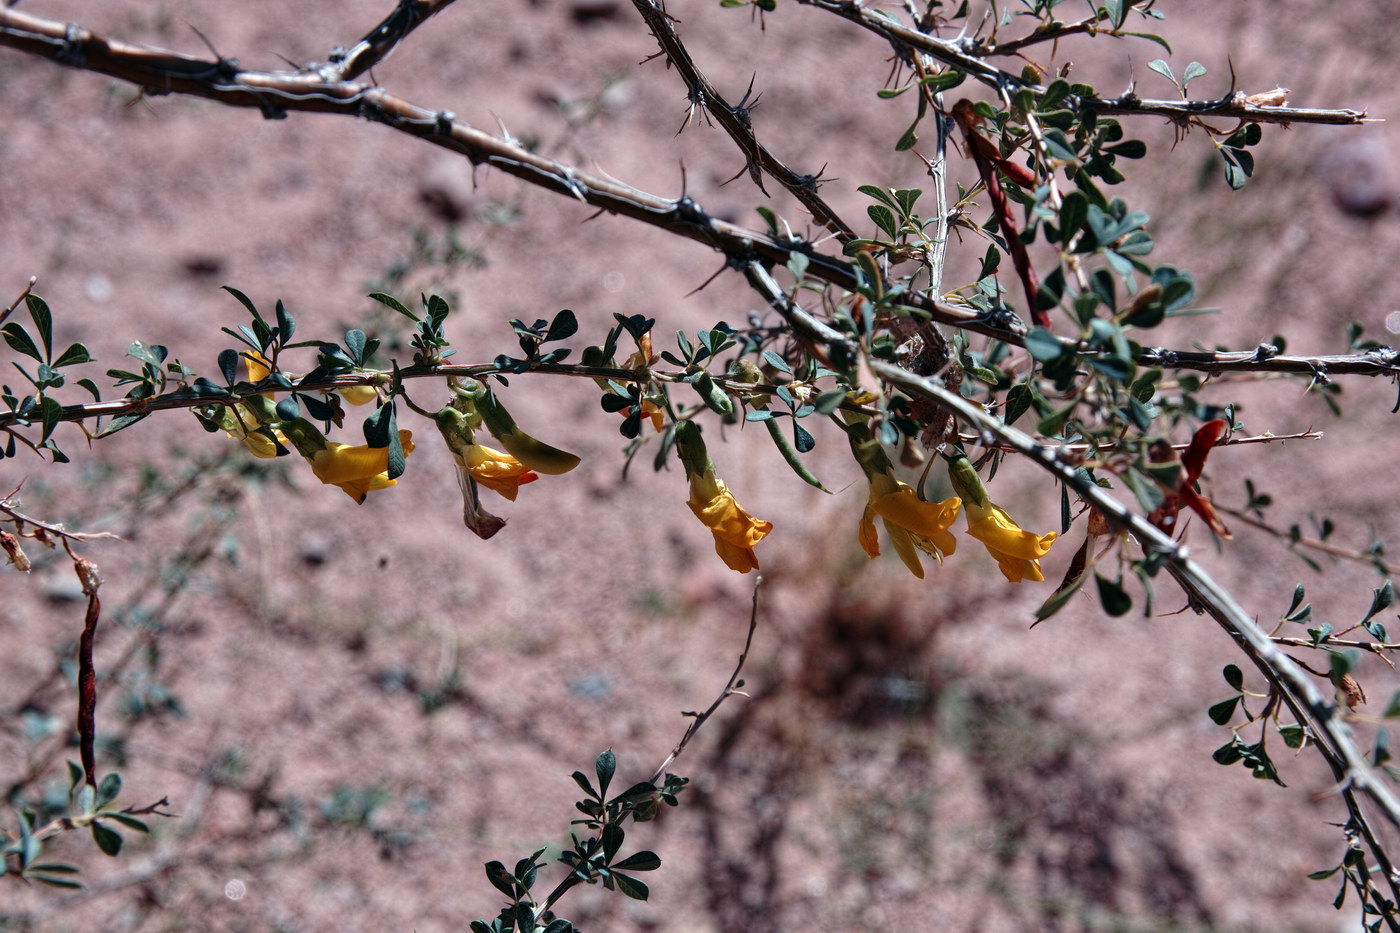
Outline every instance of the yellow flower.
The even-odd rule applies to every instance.
[[[915,576],[922,579],[925,575],[917,550],[933,555],[941,563],[943,556],[955,553],[957,539],[947,530],[956,519],[962,501],[956,496],[940,502],[921,501],[910,486],[897,480],[888,472],[877,472],[870,475],[870,496],[859,526],[859,541],[870,558],[878,557],[880,550],[874,519],[877,515],[882,519],[897,554]]]
[[[987,500],[980,507],[969,498],[967,505],[968,533],[982,542],[988,551],[998,562],[1001,571],[1010,582],[1020,582],[1024,579],[1044,581],[1038,559],[1046,555],[1057,536],[1055,532],[1039,535],[1021,529],[1005,510]]]
[[[358,503],[362,504],[369,492],[395,485],[397,481],[388,477],[388,448],[371,448],[365,445],[354,446],[327,441],[324,449],[316,451],[309,459],[314,473],[323,484],[338,486]],[[406,457],[413,449],[410,430],[399,430],[399,437]]]
[[[479,483],[496,492],[511,501],[516,499],[519,486],[535,481],[539,476],[525,467],[519,460],[507,453],[480,444],[471,444],[454,454],[468,474]]]
[[[363,385],[356,385],[335,390],[340,396],[352,405],[358,406],[377,401],[379,397],[377,389],[373,386]]]
[[[760,567],[753,548],[772,530],[772,523],[755,519],[742,509],[724,483],[715,476],[712,470],[707,470],[702,474],[691,474],[689,508],[714,535],[716,551],[728,567],[741,573],[747,573]]]

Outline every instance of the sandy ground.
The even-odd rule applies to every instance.
[[[72,465],[0,461],[0,489],[22,481],[31,513],[126,539],[87,547],[107,578],[98,667],[120,672],[99,709],[104,768],[121,768],[133,805],[168,797],[176,814],[111,862],[75,834],[51,853],[83,864],[90,888],[76,896],[11,884],[0,890],[0,928],[56,930],[459,930],[498,906],[480,865],[566,844],[576,791],[567,774],[613,746],[625,781],[645,779],[729,675],[747,626],[751,582],[724,569],[686,507],[680,471],[652,472],[648,447],[623,480],[622,440],[587,382],[519,378],[507,396],[523,425],[585,457],[579,470],[526,487],[489,543],[465,533],[448,452],[421,442],[400,485],[358,507],[295,465],[257,463],[183,414],[164,415],[90,448],[66,433]],[[1105,618],[1087,596],[1045,626],[1026,628],[1050,585],[1011,587],[970,547],[919,583],[891,559],[867,563],[854,534],[865,491],[839,437],[822,432],[812,461],[835,497],[798,484],[760,430],[729,430],[714,456],[743,503],[778,529],[759,549],[766,581],[745,699],[727,705],[674,768],[693,779],[680,808],[629,832],[629,844],[662,854],[645,905],[594,888],[572,893],[560,906],[587,931],[928,930],[1352,930],[1357,914],[1332,910],[1333,883],[1304,879],[1343,854],[1342,811],[1316,758],[1277,749],[1287,789],[1209,760],[1229,734],[1205,718],[1237,653],[1219,629],[1192,613]],[[448,330],[468,362],[515,349],[505,321],[576,310],[582,344],[600,338],[615,312],[659,317],[658,335],[746,319],[757,298],[732,274],[687,298],[721,263],[717,254],[518,184],[370,124],[300,114],[280,122],[179,97],[140,99],[123,85],[3,51],[0,65],[0,296],[37,274],[64,341],[82,339],[109,368],[138,337],[209,371],[241,309],[218,285],[236,285],[266,309],[282,298],[311,338],[362,326],[391,343],[407,335],[364,293],[442,291],[457,308]],[[1208,140],[1147,120],[1128,128],[1154,151],[1122,196],[1154,216],[1155,257],[1194,271],[1202,303],[1227,314],[1169,322],[1154,339],[1183,348],[1203,338],[1245,348],[1283,332],[1293,351],[1341,352],[1348,320],[1382,339],[1400,293],[1390,262],[1399,250],[1388,128],[1267,128],[1257,176],[1243,192],[1228,192]],[[760,203],[802,226],[799,208],[729,178],[743,165],[720,130],[680,127],[685,99],[626,2],[455,5],[373,71],[375,80],[411,100],[533,140],[552,155],[670,197],[684,189],[716,215],[755,225]],[[864,218],[857,184],[919,185],[919,163],[890,149],[910,117],[905,100],[877,101],[888,66],[877,41],[828,15],[783,4],[764,29],[712,2],[672,2],[698,63],[735,100],[756,72],[760,137],[793,166],[836,178],[822,192],[847,217]],[[1324,429],[1326,439],[1237,449],[1213,457],[1207,486],[1220,502],[1242,506],[1246,475],[1274,497],[1275,525],[1332,517],[1345,547],[1396,539],[1394,387],[1380,381],[1347,380],[1341,420],[1293,381],[1221,386],[1251,433]],[[1372,6],[1290,2],[1267,6],[1176,3],[1155,31],[1211,70],[1192,90],[1207,97],[1225,91],[1228,53],[1246,91],[1291,85],[1295,104],[1394,110],[1393,19]],[[196,26],[220,52],[254,68],[321,58],[384,15],[385,3],[31,2],[25,11],[200,55]],[[0,780],[57,757],[28,795],[57,791],[71,692],[51,676],[70,651],[82,616],[67,562],[47,557],[31,575],[0,574],[0,680],[10,712],[0,739]],[[1194,528],[1200,555],[1261,619],[1276,619],[1298,581],[1339,629],[1364,613],[1375,572],[1342,562],[1315,573],[1268,535],[1244,529],[1220,552]],[[1144,96],[1171,92],[1145,65],[1160,48],[1103,40],[1077,60],[1076,74],[1114,93],[1136,79]],[[1029,527],[1056,526],[1059,498],[1012,464],[993,491]],[[1360,675],[1378,713],[1397,678],[1371,661]],[[948,281],[970,276],[985,246],[955,248]],[[1046,577],[1060,578],[1081,530],[1046,560]],[[1162,581],[1156,610],[1175,611],[1182,600]]]

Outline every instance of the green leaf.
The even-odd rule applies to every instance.
[[[128,828],[144,833],[149,833],[149,826],[143,821],[124,813],[118,812],[110,812],[105,815],[105,818],[110,819]]]
[[[119,833],[105,826],[99,822],[95,822],[91,824],[92,834],[100,850],[105,854],[111,857],[117,856],[122,848],[123,838]]]
[[[1148,69],[1158,73],[1165,77],[1175,86],[1179,86],[1170,66],[1165,60],[1159,58],[1151,61],[1147,64]]]
[[[1035,616],[1038,623],[1053,616],[1061,610],[1084,583],[1088,575],[1082,573],[1071,582],[1054,593],[1036,610]]]
[[[1243,675],[1241,669],[1237,666],[1233,664],[1228,664],[1222,671],[1222,675],[1229,686],[1233,689],[1240,691],[1243,689]]]
[[[252,301],[242,292],[234,287],[225,285],[221,287],[238,300],[249,312],[255,319],[260,319],[260,315]]]
[[[1394,600],[1394,590],[1392,582],[1387,579],[1382,587],[1373,589],[1373,595],[1370,607],[1362,621],[1364,623],[1369,621],[1378,613],[1391,605]]]
[[[650,871],[659,868],[661,864],[661,859],[655,853],[648,850],[643,850],[632,855],[615,864],[612,868],[630,871]]]
[[[602,795],[597,792],[593,787],[587,776],[581,771],[576,770],[571,775],[572,778],[587,795],[595,799],[601,799]]]
[[[846,400],[846,391],[841,389],[833,389],[821,393],[816,397],[814,404],[816,411],[822,414],[830,414],[839,408]]]
[[[93,362],[88,350],[83,344],[73,343],[65,350],[51,366],[56,369],[71,365]]]
[[[616,755],[610,747],[598,755],[595,761],[595,769],[599,783],[600,796],[606,796],[607,790],[616,770]]]
[[[1342,677],[1355,669],[1360,659],[1360,653],[1355,648],[1342,651],[1329,650],[1330,673],[1334,679]]]
[[[502,862],[494,860],[484,864],[485,872],[489,882],[505,895],[512,898],[516,896],[516,884],[514,879],[506,869]]]
[[[542,342],[548,342],[566,339],[578,332],[578,325],[574,312],[569,309],[563,309],[555,315]]]
[[[1289,748],[1298,749],[1302,747],[1306,739],[1306,733],[1303,726],[1296,723],[1280,726],[1278,730],[1285,743]]]
[[[1088,358],[1090,366],[1112,379],[1121,382],[1125,382],[1131,379],[1135,372],[1136,367],[1133,362],[1114,355],[1093,357]]]
[[[1032,357],[1043,363],[1052,362],[1072,352],[1068,347],[1063,344],[1047,328],[1037,326],[1032,328],[1025,338],[1025,347]]]
[[[63,408],[62,404],[56,399],[49,396],[42,396],[39,403],[42,428],[41,442],[47,440],[57,425],[61,421]]]
[[[392,296],[379,292],[370,292],[368,297],[394,310],[415,322],[420,322],[421,319],[413,312]]]
[[[1132,607],[1132,599],[1123,588],[1120,581],[1111,580],[1095,572],[1095,577],[1101,604],[1108,615],[1112,617],[1119,617],[1126,613]]]
[[[52,314],[46,302],[37,295],[29,294],[26,298],[26,304],[32,319],[37,329],[44,349],[45,359],[50,359],[52,354]]]
[[[1242,697],[1237,696],[1213,705],[1208,709],[1208,715],[1212,721],[1221,726],[1227,725],[1233,717],[1235,709]]]
[[[98,785],[95,803],[95,808],[99,809],[114,801],[119,794],[122,786],[122,780],[119,774],[113,772],[104,776]]]
[[[1185,85],[1195,78],[1206,74],[1208,69],[1199,62],[1195,61],[1191,61],[1186,67],[1183,73],[1182,80],[1182,84]]]
[[[880,201],[891,208],[897,208],[898,204],[889,193],[875,186],[869,185],[861,185],[856,189],[861,193]]]
[[[830,492],[803,462],[781,429],[777,419],[772,417],[772,412],[748,412],[745,420],[757,420],[753,416],[759,414],[766,414],[771,416],[765,420],[769,434],[784,460],[794,472],[806,483],[825,492]],[[808,433],[794,422],[794,428],[804,434]]]
[[[43,358],[38,348],[26,330],[16,322],[11,322],[4,325],[0,330],[7,344],[15,351],[42,362]]]
[[[615,881],[619,890],[626,896],[637,900],[646,901],[649,896],[649,887],[641,881],[621,873],[614,873],[612,877]]]
[[[1241,761],[1244,757],[1243,747],[1237,738],[1217,749],[1212,755],[1213,760],[1222,765],[1227,766]]]
[[[1088,198],[1081,192],[1075,189],[1064,196],[1062,208],[1060,214],[1061,234],[1063,241],[1067,243],[1072,237],[1086,223],[1088,212]]]
[[[1397,689],[1393,694],[1390,701],[1383,714],[1383,718],[1393,718],[1400,717],[1400,689]]]
[[[792,370],[784,359],[772,350],[765,350],[762,355],[763,359],[771,366],[778,371],[791,375]]]
[[[916,119],[902,135],[895,145],[896,151],[906,151],[912,148],[918,143],[917,127],[919,121]]]
[[[965,73],[950,69],[950,70],[924,78],[921,82],[934,93],[937,93],[948,90],[961,84],[965,79]]]
[[[1156,43],[1165,49],[1170,54],[1174,51],[1168,42],[1162,37],[1154,34],[1138,32],[1122,32],[1120,35],[1141,38]]]
[[[894,214],[890,209],[880,205],[869,205],[866,209],[868,215],[878,228],[888,237],[893,240],[897,237],[898,225]]]

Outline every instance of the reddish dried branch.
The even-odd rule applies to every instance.
[[[1051,323],[1048,311],[1038,308],[1039,283],[1019,231],[1011,204],[1001,186],[998,171],[1006,172],[1009,178],[1024,187],[1035,188],[1035,178],[1028,170],[1002,157],[996,146],[980,134],[977,128],[980,122],[969,99],[962,99],[953,107],[952,114],[963,133],[970,153],[977,167],[996,216],[1026,297],[1026,308],[1035,324],[1050,330]]]
[[[76,722],[79,737],[80,757],[86,783],[97,788],[94,746],[95,732],[95,712],[97,700],[95,666],[93,660],[93,649],[101,608],[98,590],[101,584],[101,577],[95,565],[87,559],[74,558],[74,567],[88,600],[83,631],[80,638],[78,652],[78,678],[79,698]]]

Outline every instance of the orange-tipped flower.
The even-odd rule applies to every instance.
[[[889,471],[873,473],[870,477],[870,496],[859,525],[859,541],[871,559],[881,554],[874,519],[877,515],[881,518],[897,554],[912,573],[921,580],[925,575],[918,553],[921,549],[941,562],[943,557],[955,553],[957,540],[948,530],[957,517],[961,500],[955,496],[940,502],[929,502],[919,499],[912,487],[895,479]]]
[[[760,567],[753,548],[773,529],[773,523],[752,518],[737,502],[733,494],[722,481],[715,476],[712,470],[706,470],[701,474],[691,474],[690,479],[690,496],[688,503],[691,510],[713,534],[717,553],[729,568],[745,574]]]
[[[1040,535],[1021,529],[1005,510],[990,501],[984,485],[967,458],[959,458],[950,465],[950,476],[954,486],[962,495],[966,510],[969,534],[980,541],[997,561],[1001,571],[1010,582],[1044,581],[1038,559],[1047,554],[1057,535],[1053,532]]]

